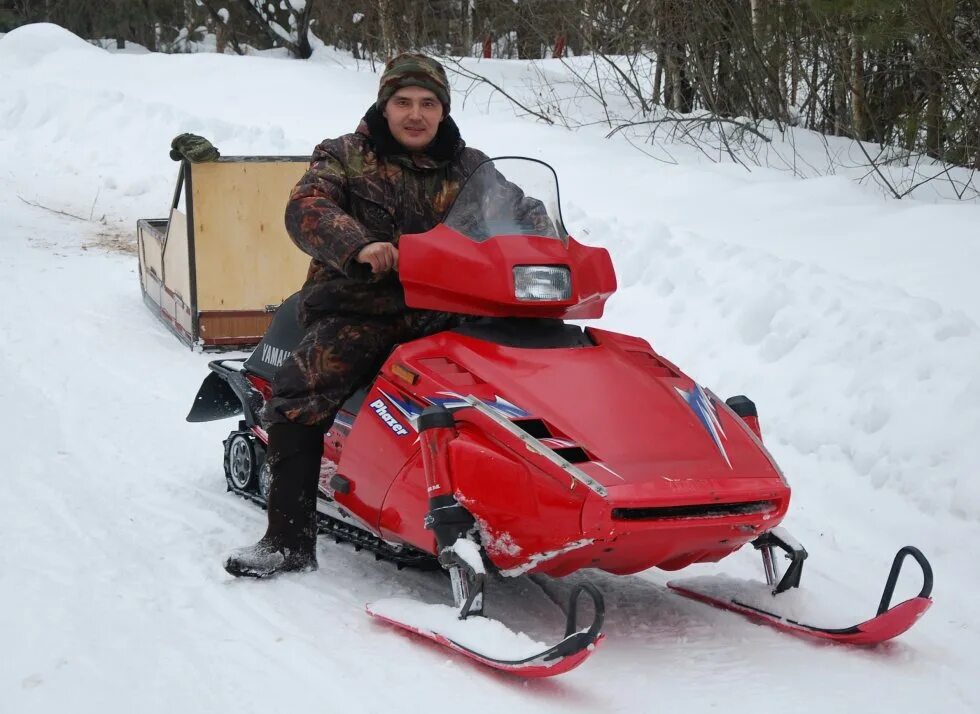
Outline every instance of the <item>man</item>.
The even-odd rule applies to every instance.
[[[463,181],[487,156],[466,146],[450,116],[450,92],[445,70],[437,61],[418,54],[402,54],[389,61],[380,81],[377,102],[369,108],[355,133],[322,142],[314,151],[310,167],[289,196],[285,218],[287,230],[294,243],[313,258],[301,296],[300,317],[307,331],[292,356],[277,371],[263,416],[269,435],[267,458],[272,476],[266,535],[254,545],[231,552],[224,565],[235,576],[268,577],[284,571],[316,570],[316,499],[324,434],[344,400],[375,375],[394,345],[457,326],[458,315],[407,308],[398,278],[398,240],[401,234],[424,232],[437,224],[451,205]]]

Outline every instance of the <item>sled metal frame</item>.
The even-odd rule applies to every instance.
[[[911,556],[919,565],[923,573],[923,584],[917,598],[926,599],[930,598],[933,586],[933,573],[930,563],[919,549],[913,546],[905,546],[897,552],[892,564],[876,615],[881,615],[890,609],[895,587],[906,557]]]
[[[793,588],[799,587],[802,574],[803,564],[808,555],[805,549],[781,537],[775,532],[771,531],[764,534],[751,543],[761,552],[767,585],[771,588],[774,596]],[[889,610],[896,585],[906,558],[911,556],[921,568],[923,575],[923,584],[917,598],[929,599],[933,586],[933,572],[929,561],[919,549],[913,546],[904,546],[896,553],[891,566],[877,611],[877,615],[881,615]],[[774,553],[776,547],[786,553],[791,562],[785,573],[780,579]]]
[[[799,587],[802,574],[803,564],[808,555],[805,549],[782,538],[771,530],[752,542],[753,546],[761,552],[767,585],[772,589],[772,594],[777,595],[790,589]],[[786,553],[791,562],[784,575],[780,578],[774,552],[774,548],[778,548]]]

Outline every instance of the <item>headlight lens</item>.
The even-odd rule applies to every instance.
[[[571,298],[571,288],[570,269],[565,266],[515,266],[513,270],[515,286],[515,297],[522,301],[554,301],[567,300]]]

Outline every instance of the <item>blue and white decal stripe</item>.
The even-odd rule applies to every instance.
[[[409,400],[397,398],[382,390],[378,391],[397,411],[402,414],[413,430],[418,431],[418,420],[423,410],[423,406]],[[493,402],[479,401],[504,417],[510,419],[531,417],[529,413],[519,407],[499,396],[495,395]],[[471,406],[471,402],[460,394],[452,392],[439,392],[436,396],[424,397],[431,405],[442,406],[447,409],[457,409]]]
[[[687,391],[675,386],[675,389],[693,411],[714,442],[729,468],[733,468],[722,440],[727,437],[722,427],[715,407],[711,400],[700,385],[695,384],[693,390]]]
[[[417,432],[418,428],[417,422],[422,410],[418,405],[411,401],[398,399],[381,390],[379,391],[405,418],[411,427]]]
[[[490,402],[481,399],[480,402],[509,419],[530,417],[531,414],[500,396],[495,394],[494,401]],[[431,404],[443,406],[448,409],[471,406],[470,400],[457,393],[451,392],[439,392],[437,397],[425,397]]]

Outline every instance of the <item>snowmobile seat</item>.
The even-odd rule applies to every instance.
[[[269,381],[273,378],[277,369],[292,352],[304,335],[304,330],[300,323],[298,314],[300,299],[300,292],[296,292],[285,300],[276,312],[268,329],[250,356],[245,360],[244,365],[246,370]],[[359,389],[343,403],[341,410],[356,415],[367,395],[368,386]]]

